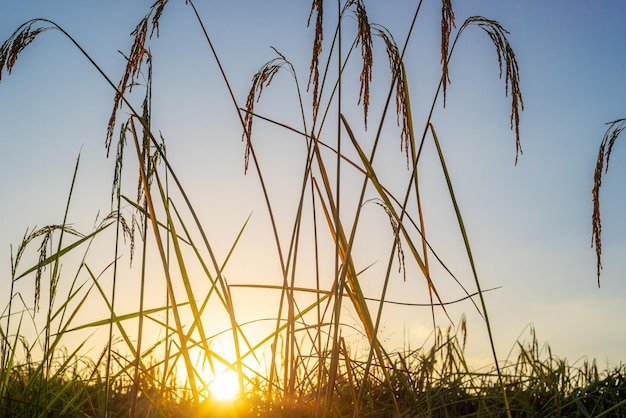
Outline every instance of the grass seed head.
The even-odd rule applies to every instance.
[[[409,127],[408,100],[408,87],[406,84],[406,78],[404,72],[404,67],[399,49],[395,40],[389,30],[383,26],[379,25],[375,25],[376,33],[385,43],[391,72],[392,79],[396,80],[395,84],[396,96],[395,94],[396,108],[396,115],[398,126],[401,126],[401,148],[405,152],[408,166],[410,134]]]
[[[316,14],[316,19],[314,41],[312,51],[312,58],[310,66],[310,71],[307,89],[307,91],[313,82],[313,97],[312,101],[313,113],[313,124],[317,120],[317,116],[319,108],[319,57],[322,51],[323,35],[323,0],[313,0],[310,13],[307,24],[310,25],[314,11]]]
[[[286,62],[285,58],[279,53],[279,57],[271,60],[261,67],[261,69],[252,77],[252,85],[248,94],[246,102],[246,113],[244,119],[244,131],[242,135],[242,140],[246,142],[244,166],[244,170],[247,171],[249,163],[249,158],[251,150],[251,135],[254,116],[254,106],[260,99],[264,88],[270,85],[274,77]]]
[[[372,53],[373,45],[371,29],[364,5],[361,0],[355,1],[356,7],[355,13],[358,23],[358,28],[357,43],[361,45],[361,53],[363,65],[360,77],[360,93],[359,104],[363,103],[364,113],[364,126],[367,130],[367,122],[370,93],[369,85],[372,80],[373,62],[373,55]]]
[[[446,96],[446,89],[447,85],[450,81],[448,69],[449,57],[449,44],[450,34],[453,27],[456,27],[454,14],[451,2],[451,0],[443,0],[442,3],[441,36],[441,53],[442,75],[444,102],[444,106],[445,108]]]
[[[602,229],[601,224],[600,205],[599,194],[601,186],[603,172],[608,172],[610,156],[614,145],[619,135],[626,127],[626,117],[607,123],[608,127],[599,148],[598,155],[594,172],[594,178],[592,190],[592,200],[593,204],[592,221],[592,247],[595,246],[596,251],[598,288],[600,285],[600,276],[602,268],[601,258],[602,248],[601,235]]]
[[[2,78],[2,73],[5,69],[10,76],[13,67],[17,60],[20,53],[41,33],[49,29],[49,27],[32,28],[40,19],[33,19],[23,24],[4,42],[0,48],[0,82]]]
[[[44,263],[47,257],[47,246],[51,236],[52,230],[48,229],[45,233],[39,249],[39,259],[37,268],[35,276],[35,283],[34,306],[34,311],[38,312],[40,307],[41,287],[41,279],[43,272],[44,268]]]
[[[524,154],[521,145],[519,129],[520,113],[524,109],[524,105],[520,87],[519,67],[516,58],[515,54],[508,40],[507,36],[509,32],[503,28],[499,22],[479,16],[472,16],[465,21],[459,32],[459,35],[467,26],[476,25],[486,32],[496,48],[500,73],[500,78],[502,78],[504,67],[505,83],[505,94],[508,98],[510,91],[511,99],[511,105],[510,126],[511,130],[515,130],[516,138],[516,150],[515,165],[517,165],[519,155]]]
[[[129,54],[125,71],[118,85],[115,96],[113,109],[107,127],[105,146],[108,158],[116,120],[117,111],[121,106],[123,97],[126,90],[131,91],[137,77],[140,73],[145,57],[149,57],[149,52],[145,46],[147,39],[151,39],[155,32],[159,37],[159,28],[158,23],[168,0],[157,0],[151,7],[149,11],[146,15],[137,25],[130,35],[134,37],[134,41]],[[148,30],[150,30],[150,34],[148,36]]]
[[[394,236],[394,241],[396,245],[397,249],[398,265],[398,272],[401,273],[402,271],[404,280],[406,283],[406,272],[405,255],[402,246],[402,242],[400,236],[400,226],[398,222],[394,216],[391,210],[386,206],[382,200],[378,199],[374,199],[373,202],[382,208],[388,216],[389,220]]]

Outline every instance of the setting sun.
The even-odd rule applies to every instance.
[[[233,400],[239,395],[239,387],[237,374],[232,371],[228,371],[217,375],[212,381],[209,386],[209,389],[212,395],[216,400],[223,401]]]

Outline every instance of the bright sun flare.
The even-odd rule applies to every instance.
[[[239,393],[238,377],[236,373],[231,371],[228,371],[216,376],[209,386],[212,396],[219,401],[226,401],[235,399]]]

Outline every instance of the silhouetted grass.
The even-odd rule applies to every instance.
[[[131,34],[134,39],[121,80],[116,84],[66,30],[46,19],[34,19],[22,24],[0,48],[0,75],[13,71],[20,53],[45,31],[56,30],[64,34],[112,88],[115,98],[105,137],[107,155],[115,144],[115,169],[110,212],[91,232],[82,233],[71,228],[67,218],[79,165],[78,160],[62,223],[28,231],[11,256],[10,298],[1,319],[2,355],[0,413],[4,416],[494,416],[624,416],[624,366],[599,373],[594,361],[573,366],[540,348],[534,334],[529,345],[519,341],[516,358],[501,361],[496,352],[486,304],[465,227],[432,116],[445,97],[451,75],[449,64],[462,33],[474,27],[483,31],[496,49],[500,73],[511,101],[510,127],[515,133],[516,160],[521,151],[519,125],[523,105],[517,61],[504,27],[497,21],[478,16],[469,17],[457,30],[451,1],[442,1],[441,30],[441,76],[422,126],[416,126],[404,55],[422,4],[417,3],[410,32],[399,45],[389,29],[370,20],[363,0],[340,2],[336,10],[319,0],[312,1],[310,19],[314,33],[307,87],[301,86],[295,66],[279,51],[255,74],[243,108],[234,93],[208,31],[192,0],[186,3],[193,11],[229,93],[232,109],[241,121],[244,166],[259,180],[280,274],[280,283],[229,284],[225,272],[248,225],[244,221],[225,256],[220,258],[182,182],[167,157],[165,139],[152,131],[152,61],[149,44],[158,33],[160,17],[171,7],[167,0],[156,1]],[[423,217],[421,186],[426,179],[418,175],[426,142],[434,144],[471,269],[475,290],[464,287],[430,244],[425,230],[437,227]],[[428,290],[434,337],[433,346],[390,351],[380,339],[381,317],[390,301],[386,293],[394,270],[417,272]],[[287,239],[280,232],[276,198],[270,193],[263,163],[258,157],[253,126],[257,123],[276,124],[300,144],[305,159],[296,176],[302,183],[292,198],[296,204]],[[370,201],[382,212],[393,244],[379,255],[387,261],[380,295],[366,297],[360,280],[371,266],[358,263],[354,256],[358,232],[364,227],[361,209]],[[484,320],[493,357],[493,367],[475,370],[464,356],[467,327],[464,318],[457,329],[436,324],[435,311],[462,301],[468,301]],[[376,158],[389,112],[395,112],[399,142],[406,159],[405,188],[396,196],[381,180]],[[286,121],[259,113],[263,93],[283,71],[291,77],[302,120]],[[275,316],[244,322],[238,318],[240,303],[232,292],[235,287],[278,293]],[[134,277],[121,276],[120,255],[127,253],[139,266],[137,304],[121,314],[115,298]],[[359,61],[358,102],[363,112],[363,123],[353,121],[341,92],[352,76],[347,70],[354,59]],[[67,335],[105,330],[107,338],[96,359],[83,353],[89,336],[69,353],[63,344]],[[218,401],[210,390],[211,381],[224,371],[236,373],[240,395],[232,402]],[[372,97],[374,48],[385,48],[387,98]],[[435,265],[451,276],[466,296],[455,301],[444,300],[432,277]],[[164,303],[147,307],[147,268],[160,266]],[[47,288],[44,328],[29,342],[21,329],[25,320],[37,329],[42,283]],[[111,246],[113,257],[105,267],[96,271],[91,246],[102,241]],[[13,289],[16,282],[29,279],[35,283],[34,302],[29,304]],[[94,299],[106,306],[107,314],[98,320],[82,320],[81,315]],[[343,333],[351,329],[362,335],[367,346],[363,355],[354,353]],[[356,174],[361,182],[356,194],[345,192],[344,177]],[[61,270],[61,261],[83,250],[75,271]],[[215,352],[214,343],[227,340],[233,344],[231,359]],[[134,198],[123,193],[130,169],[138,185]],[[221,333],[212,329],[212,318],[222,314],[229,324]],[[347,33],[341,23],[348,18],[356,19],[356,33]],[[326,30],[324,15],[334,13],[338,26]],[[264,335],[259,338],[250,329],[269,323]],[[59,281],[71,283],[66,294],[57,294]],[[118,125],[120,108],[130,117]],[[319,255],[331,248],[331,260]],[[313,266],[300,267],[305,256]],[[111,288],[105,287],[103,277],[111,278]],[[36,261],[22,258],[26,254],[35,254]],[[302,278],[315,275],[314,285]],[[368,128],[373,138],[361,138]],[[148,334],[148,325],[159,331]]]

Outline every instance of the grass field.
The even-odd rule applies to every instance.
[[[279,52],[256,72],[245,101],[236,97],[211,36],[193,2],[156,1],[134,30],[132,49],[125,53],[126,69],[116,83],[68,32],[51,20],[35,19],[22,24],[0,48],[0,76],[10,75],[22,51],[48,32],[59,32],[110,86],[115,96],[105,136],[106,153],[116,160],[111,196],[111,210],[89,231],[76,231],[69,216],[81,162],[78,156],[63,218],[57,223],[27,230],[21,242],[11,247],[11,279],[2,279],[11,296],[1,318],[2,362],[0,381],[0,416],[493,416],[626,416],[626,366],[603,370],[592,359],[571,363],[557,356],[530,331],[529,341],[520,341],[506,357],[496,351],[484,290],[476,270],[472,249],[432,115],[445,100],[450,79],[449,64],[465,31],[479,31],[495,49],[504,91],[510,103],[510,124],[516,156],[521,155],[520,114],[524,108],[517,60],[506,30],[499,22],[477,15],[457,24],[450,0],[441,1],[441,78],[425,115],[414,115],[404,54],[412,32],[398,44],[391,29],[371,22],[363,0],[332,3],[313,0],[309,22],[313,36],[309,74],[298,74],[292,62]],[[177,147],[174,138],[153,129],[153,86],[151,42],[156,42],[160,17],[179,7],[190,7],[230,97],[227,103],[240,122],[245,170],[257,180],[265,211],[267,239],[278,274],[273,282],[231,280],[233,265],[259,263],[253,253],[242,253],[249,219],[242,221],[234,237],[215,237],[207,228],[168,155]],[[429,299],[433,333],[423,346],[394,348],[385,345],[382,316],[394,303],[386,292],[392,280],[413,280],[418,276]],[[438,227],[424,216],[426,176],[419,175],[424,164],[438,167],[471,272],[471,281],[458,280],[426,234]],[[275,196],[280,180],[267,174],[271,167],[264,166],[263,142],[255,133],[261,123],[289,136],[298,153],[289,164],[298,187],[285,196]],[[492,366],[477,367],[464,356],[469,329],[464,317],[454,322],[448,309],[461,304],[482,317],[492,357]],[[293,96],[285,99],[301,117],[287,122],[258,111],[278,74],[293,81]],[[399,144],[404,188],[391,190],[386,181],[388,168],[376,159],[391,133]],[[443,297],[435,276],[446,275],[464,295],[453,302]],[[264,297],[272,314],[242,314],[246,305],[257,303]],[[357,260],[363,250],[377,251],[378,266]],[[120,306],[117,297],[136,293],[136,307]],[[358,105],[341,97],[347,91],[358,92]],[[420,15],[421,0],[411,12],[414,23]],[[356,33],[343,28],[347,19],[355,23]],[[426,145],[434,150],[428,162],[422,151]],[[26,296],[21,286],[27,282],[35,294]],[[376,297],[371,297],[371,282],[378,284]],[[376,236],[363,232],[374,223]],[[285,200],[294,211],[285,216]],[[93,340],[105,342],[93,350]]]

